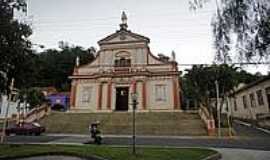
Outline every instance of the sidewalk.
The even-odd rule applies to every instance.
[[[236,139],[241,138],[237,136],[227,137],[219,137],[221,138],[214,136],[168,136],[160,136],[142,135],[136,135],[136,137],[141,138],[151,138],[168,139]],[[86,138],[91,138],[91,136],[87,134],[80,134],[58,133],[46,133],[48,134],[43,134],[47,136],[62,137],[69,137]],[[102,135],[102,137],[107,138],[132,138],[132,135],[117,135],[105,134],[107,135]]]
[[[219,152],[222,156],[221,160],[269,160],[270,158],[270,151],[251,150],[247,149],[238,149],[220,148],[211,148],[209,149],[213,149]]]

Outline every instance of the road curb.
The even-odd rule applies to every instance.
[[[219,152],[213,155],[211,155],[201,160],[218,160],[222,158],[222,156]]]

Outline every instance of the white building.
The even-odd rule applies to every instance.
[[[8,105],[8,96],[4,95],[0,95],[0,119],[4,119],[6,115],[7,112],[7,118],[11,118],[13,115],[17,115],[17,109],[19,104],[19,100],[16,98],[16,94],[15,96],[14,94],[11,100]],[[7,106],[9,105],[9,107]],[[8,107],[8,110],[7,108]]]
[[[138,95],[138,102],[137,111],[180,111],[180,98],[179,73],[175,59],[175,53],[172,53],[172,57],[170,60],[168,57],[164,56],[157,57],[152,54],[149,47],[150,39],[144,36],[134,33],[127,29],[127,19],[125,14],[123,11],[122,18],[122,22],[119,30],[99,41],[98,42],[100,48],[95,59],[92,63],[75,67],[73,75],[71,76],[72,82],[70,104],[71,105],[70,110],[76,112],[101,112],[124,111],[128,111],[132,109],[131,102],[131,94],[134,90]]]
[[[233,117],[235,117],[245,119],[249,119],[256,120],[258,115],[269,114],[270,114],[270,76],[268,76],[264,78],[247,85],[244,86],[238,89],[232,94],[230,96],[230,111]]]

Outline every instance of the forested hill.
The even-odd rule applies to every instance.
[[[77,46],[69,47],[70,46],[66,46],[59,49],[61,50],[51,49],[45,50],[44,52],[37,54],[36,55],[34,59],[33,68],[33,77],[30,81],[31,86],[40,87],[54,86],[55,87],[60,91],[68,91],[70,88],[70,81],[68,78],[68,76],[72,75],[73,70],[75,65],[75,62],[77,55],[80,59],[80,65],[85,64],[91,62],[94,58],[95,49],[92,47],[88,49],[85,49],[81,47]]]

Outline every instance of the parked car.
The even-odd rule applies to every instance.
[[[14,134],[17,135],[37,135],[37,136],[43,133],[44,131],[45,133],[45,127],[41,126],[40,124],[36,122],[30,123],[23,122],[23,123],[16,124],[10,125],[12,126],[7,127],[6,131],[6,135]]]

